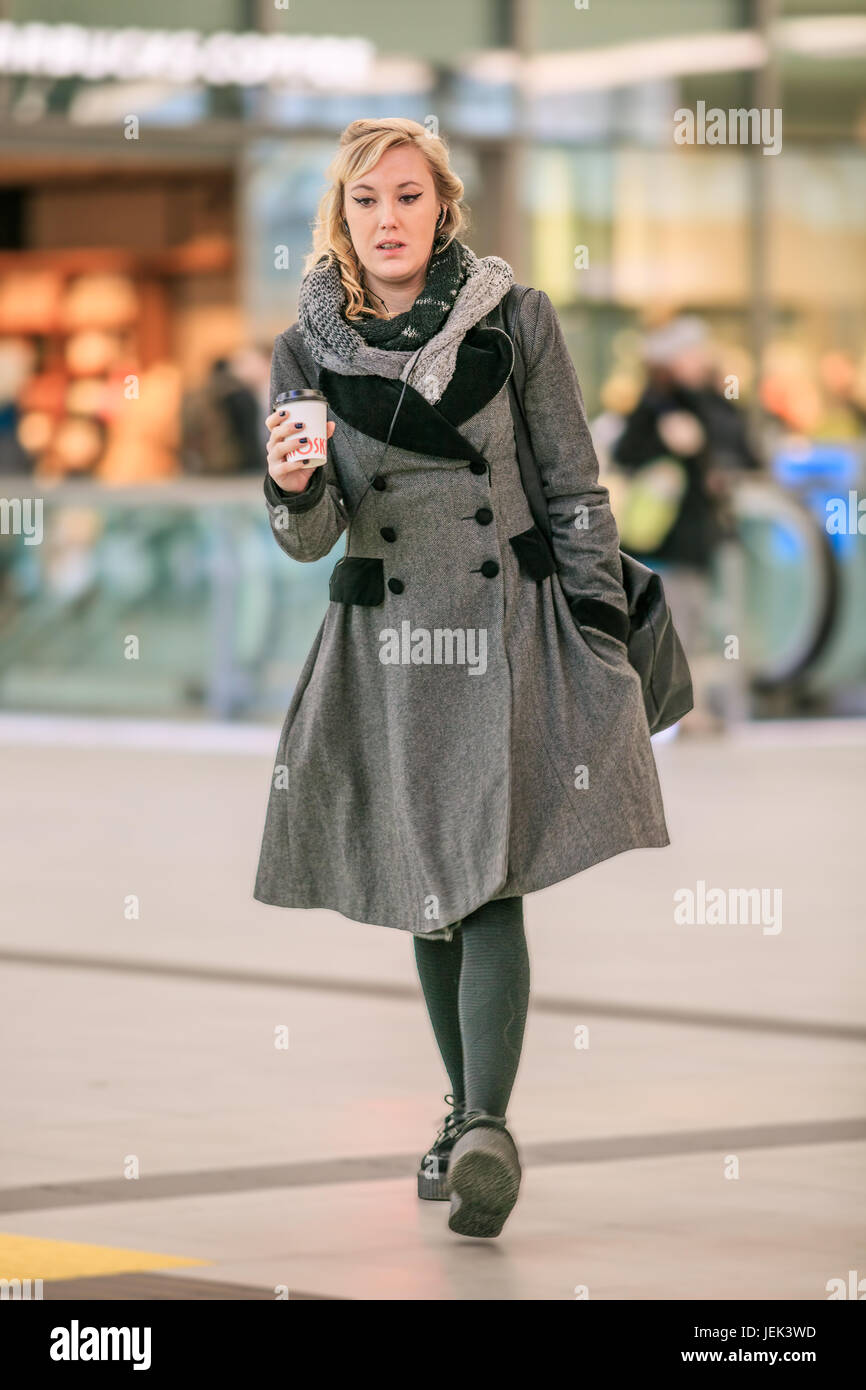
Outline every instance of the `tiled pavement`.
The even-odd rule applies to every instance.
[[[866,1269],[862,1223],[866,1130],[863,932],[866,898],[862,835],[866,745],[860,724],[826,739],[808,727],[717,742],[677,741],[657,747],[673,845],[622,856],[527,900],[534,1001],[509,1119],[526,1163],[520,1202],[497,1242],[461,1240],[446,1230],[446,1205],[416,1201],[413,1168],[440,1120],[446,1086],[417,988],[408,937],[325,913],[290,913],[253,902],[251,889],[271,762],[269,753],[8,744],[3,749],[2,1035],[4,1136],[0,1153],[0,1277],[43,1278],[45,1298],[571,1299],[580,1285],[595,1299],[824,1299],[827,1280]],[[702,878],[709,886],[782,888],[783,930],[772,936],[757,926],[676,926],[671,895]],[[576,1026],[588,1026],[590,1047],[574,1049]],[[141,904],[136,921],[123,914],[129,894]],[[275,1030],[286,1025],[289,1048],[275,1047]]]

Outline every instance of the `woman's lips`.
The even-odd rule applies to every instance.
[[[406,249],[406,243],[399,243],[398,245],[391,247],[387,247],[379,245],[376,246],[376,250],[381,254],[385,256],[393,256],[399,254]]]

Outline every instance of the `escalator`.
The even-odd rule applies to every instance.
[[[777,453],[768,478],[743,475],[734,493],[733,507],[742,554],[745,628],[749,675],[757,711],[814,708],[838,713],[837,697],[856,699],[866,680],[866,624],[863,619],[866,592],[866,536],[828,530],[828,506],[848,497],[866,475],[862,453],[850,446],[818,445]]]

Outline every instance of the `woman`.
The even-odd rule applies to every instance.
[[[255,889],[258,901],[290,907],[331,908],[356,921],[410,932],[432,1026],[451,1084],[450,1111],[418,1174],[419,1195],[450,1200],[449,1228],[464,1235],[496,1236],[516,1201],[521,1167],[505,1116],[522,1047],[530,978],[521,899],[623,850],[669,844],[640,685],[627,657],[628,622],[615,527],[597,469],[575,374],[552,303],[542,291],[526,294],[517,331],[527,365],[525,405],[555,532],[555,566],[521,489],[507,387],[515,356],[502,316],[514,272],[501,258],[477,258],[461,240],[463,185],[450,168],[444,143],[411,120],[354,121],[342,135],[299,295],[299,321],[275,341],[270,393],[318,387],[330,410],[328,461],[311,472],[298,455],[308,437],[276,409],[271,416],[265,493],[274,536],[290,557],[305,562],[325,556],[348,527],[346,554],[333,571],[328,610],[296,684],[279,743]],[[593,626],[577,627],[568,603],[579,599]]]

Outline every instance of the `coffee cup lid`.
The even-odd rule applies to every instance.
[[[309,388],[302,388],[289,391],[278,394],[274,402],[275,406],[285,402],[301,399],[311,399],[325,401],[325,397],[323,393],[315,389]]]

